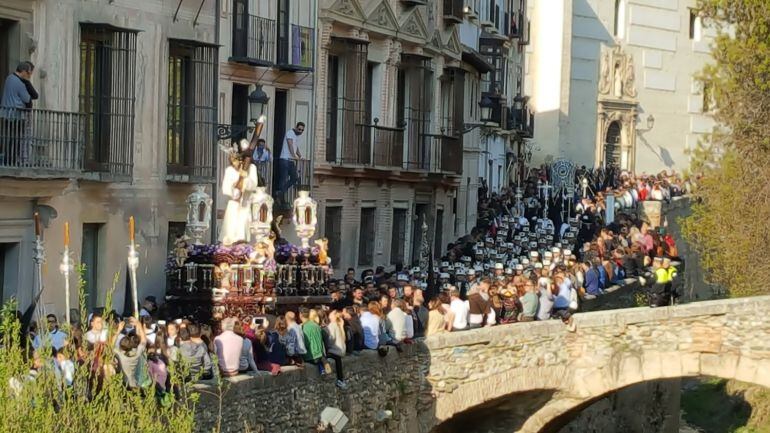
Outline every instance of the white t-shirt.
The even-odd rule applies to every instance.
[[[469,305],[467,301],[463,301],[459,299],[453,299],[450,304],[450,310],[454,315],[454,320],[452,325],[454,329],[464,329],[468,327]]]
[[[299,138],[295,133],[294,129],[291,129],[286,132],[283,142],[280,158],[286,160],[294,159],[291,154],[289,148],[288,140],[292,140],[292,143],[295,153],[297,153],[299,149]]]

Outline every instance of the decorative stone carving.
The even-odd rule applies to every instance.
[[[403,22],[400,31],[404,33],[405,35],[415,37],[423,40],[428,39],[428,34],[425,22],[418,8],[414,8],[413,10]]]
[[[459,35],[458,37],[457,27],[454,27],[453,31],[449,35],[445,47],[448,52],[455,57],[459,57],[462,53],[462,50],[460,46]]]
[[[372,12],[367,19],[367,23],[387,30],[394,33],[398,31],[398,24],[394,14],[387,1],[388,0],[383,0]]]
[[[632,98],[636,98],[637,92],[635,86],[635,70],[634,66],[633,57],[629,55],[626,60],[626,67],[624,77],[624,92],[625,96]]]
[[[601,68],[600,75],[599,84],[598,88],[599,94],[608,94],[610,90],[611,77],[610,68],[611,61],[610,58],[610,53],[607,51],[603,51],[601,59]]]
[[[335,14],[346,18],[355,20],[360,21],[366,20],[361,7],[357,0],[338,0],[328,9]]]
[[[347,15],[354,15],[356,12],[356,10],[352,3],[352,0],[339,0],[332,6],[331,10]]]
[[[600,74],[598,84],[598,92],[600,96],[617,99],[632,98],[636,98],[637,94],[635,87],[635,72],[633,59],[631,55],[625,53],[619,44],[611,48],[607,47],[603,48],[600,63]]]

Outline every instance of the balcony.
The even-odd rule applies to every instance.
[[[534,126],[535,118],[534,113],[532,113],[526,105],[522,108],[511,108],[508,112],[507,125],[507,129],[518,133],[525,138],[533,138],[534,134]]]
[[[464,6],[463,4],[463,0],[443,0],[443,18],[446,23],[451,23],[458,24],[463,22],[463,10]]]
[[[403,167],[403,151],[404,129],[390,127],[374,125],[364,125],[364,135],[370,137],[373,144],[373,161],[375,166],[401,168]]]
[[[520,13],[518,16],[518,42],[519,46],[524,46],[529,45],[530,41],[530,21],[524,13]]]
[[[280,69],[293,72],[304,71],[312,71],[313,69],[315,40],[314,42],[315,28],[296,25],[291,25],[288,39],[279,35],[278,40],[278,45],[277,64]]]
[[[244,13],[240,14],[236,12],[233,15],[233,30],[232,55],[229,60],[233,62],[242,63],[254,66],[268,66],[275,63],[276,49],[276,24],[274,20],[269,19]]]
[[[451,136],[441,137],[441,153],[440,157],[441,165],[441,171],[449,173],[460,174],[462,173],[463,163],[463,149],[461,137]]]
[[[400,0],[401,4],[408,7],[417,6],[424,6],[428,4],[426,0]]]
[[[422,135],[419,144],[416,148],[409,152],[409,159],[405,165],[407,170],[412,171],[421,171],[440,174],[447,173],[458,174],[462,172],[463,155],[462,146],[462,140],[457,136],[443,134],[426,134]]]
[[[85,142],[85,114],[39,109],[26,109],[0,108],[0,176],[23,178],[64,178],[81,177],[83,173]]]

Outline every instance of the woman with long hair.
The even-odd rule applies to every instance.
[[[335,363],[336,377],[336,386],[344,390],[347,386],[344,380],[342,362],[342,358],[346,353],[346,339],[344,327],[344,320],[338,311],[332,310],[328,316],[328,323],[324,326],[325,331],[324,335],[325,339],[326,354],[327,358],[333,359]]]
[[[276,320],[275,326],[267,330],[267,338],[268,360],[272,363],[277,364],[281,366],[288,365],[288,361],[285,343],[284,340],[288,330],[288,327],[284,316],[279,316]]]
[[[437,334],[447,332],[448,330],[443,307],[441,299],[438,297],[434,297],[429,301],[428,308],[429,308],[428,323],[425,331],[426,337]]]

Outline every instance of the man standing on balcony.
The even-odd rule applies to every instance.
[[[297,172],[297,161],[303,158],[299,150],[299,138],[305,130],[305,124],[302,122],[298,122],[295,127],[287,132],[284,138],[279,161],[279,186],[276,192],[276,199],[282,208],[288,208],[290,205],[285,195],[289,188],[296,186],[299,182],[299,178]]]
[[[0,116],[2,120],[2,128],[0,132],[0,140],[3,146],[2,152],[4,156],[2,162],[6,165],[16,165],[20,158],[23,163],[27,158],[27,150],[23,142],[23,135],[26,128],[26,113],[22,110],[32,108],[32,101],[38,99],[38,94],[30,81],[35,66],[27,60],[18,64],[15,72],[7,77],[3,90],[2,99],[0,103]]]

